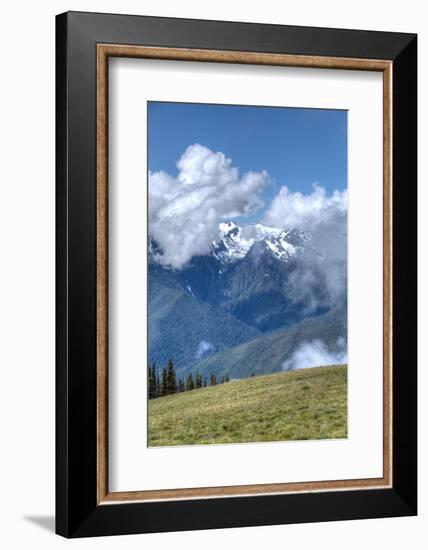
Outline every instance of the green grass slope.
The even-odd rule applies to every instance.
[[[149,446],[162,446],[277,441],[291,440],[347,438],[347,365],[341,365],[301,370],[254,377],[156,399],[149,401]]]

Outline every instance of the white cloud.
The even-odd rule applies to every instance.
[[[213,352],[214,350],[214,346],[209,342],[202,340],[199,344],[196,351],[195,357],[196,359],[200,359],[205,356]]]
[[[345,340],[341,336],[338,340],[334,350],[329,350],[325,344],[325,343],[320,340],[315,340],[311,342],[306,342],[299,346],[297,350],[295,350],[291,357],[283,362],[282,366],[284,371],[293,370],[347,363],[347,357],[346,344]]]
[[[253,214],[264,206],[261,195],[268,182],[267,172],[250,172],[240,175],[238,168],[221,152],[214,152],[198,143],[188,147],[177,163],[178,173],[176,178],[162,171],[149,174],[149,212],[150,234],[158,245],[157,262],[179,270],[195,256],[209,254],[211,242],[218,239],[218,223],[240,216]],[[282,187],[265,212],[262,223],[282,229],[294,228],[312,232],[312,246],[317,253],[306,253],[288,278],[287,282],[290,299],[305,306],[308,314],[332,307],[345,297],[347,284],[347,190],[328,193],[321,185],[314,184],[312,192],[306,195]]]
[[[289,296],[293,301],[304,304],[308,313],[315,312],[320,309],[332,307],[345,298],[347,287],[347,217],[348,195],[347,190],[341,191],[335,190],[330,196],[322,186],[314,183],[312,193],[305,195],[299,192],[291,192],[287,187],[283,186],[265,213],[263,222],[274,227],[284,228],[294,228],[307,231],[312,234],[311,244],[317,254],[306,253],[290,275],[287,282]]]
[[[346,216],[348,197],[347,190],[341,191],[336,190],[329,196],[323,187],[315,182],[312,193],[305,195],[299,192],[291,192],[285,185],[281,188],[278,194],[273,200],[269,208],[264,215],[264,223],[275,227],[286,228],[290,227],[309,231],[313,231],[321,225],[334,223],[340,217]]]
[[[176,178],[164,172],[149,173],[149,215],[150,233],[163,253],[156,259],[164,265],[180,269],[194,256],[207,254],[212,241],[218,239],[218,225],[220,221],[243,215],[251,215],[265,205],[260,196],[268,181],[267,172],[248,172],[240,176],[239,171],[223,153],[213,151],[199,144],[190,145],[176,164],[179,172]]]

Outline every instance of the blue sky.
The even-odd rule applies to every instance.
[[[347,111],[334,110],[235,106],[156,102],[148,102],[148,148],[149,170],[153,172],[162,170],[173,176],[177,175],[176,163],[188,146],[198,142],[215,152],[222,151],[241,172],[267,170],[271,181],[262,195],[266,207],[284,184],[293,192],[299,191],[304,194],[311,194],[313,182],[318,182],[329,193],[336,189],[343,190],[347,188]],[[258,221],[263,212],[259,212],[250,222]]]

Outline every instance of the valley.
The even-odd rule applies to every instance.
[[[284,362],[305,343],[322,342],[327,349],[334,352],[340,340],[346,340],[346,294],[340,295],[333,301],[327,291],[326,277],[330,275],[330,265],[314,245],[313,234],[291,229],[285,231],[259,224],[240,227],[231,221],[219,224],[219,240],[213,241],[208,255],[195,257],[179,271],[162,265],[162,253],[153,240],[149,244],[148,325],[148,362],[160,368],[171,358],[179,375],[184,378],[190,373],[206,376],[213,374],[219,376],[228,375],[234,379],[280,371]],[[346,279],[346,265],[335,265],[341,277]]]

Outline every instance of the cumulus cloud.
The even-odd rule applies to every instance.
[[[199,344],[196,351],[195,358],[198,359],[198,360],[214,351],[214,346],[209,342],[202,340]]]
[[[305,195],[299,192],[292,192],[286,187],[282,187],[265,213],[263,223],[284,229],[293,228],[310,232],[312,236],[311,246],[300,259],[295,269],[289,276],[287,284],[289,297],[296,302],[304,305],[309,313],[332,307],[345,298],[347,287],[347,217],[348,197],[347,190],[341,191],[335,190],[330,196],[325,189],[318,184],[314,184],[312,193]]]
[[[268,181],[267,172],[250,172],[240,175],[239,171],[222,152],[214,152],[198,143],[188,147],[177,163],[178,176],[174,177],[162,171],[149,174],[149,214],[150,234],[157,243],[161,251],[157,259],[161,264],[180,270],[194,255],[204,255],[209,252],[211,241],[218,239],[218,225],[220,221],[244,215],[251,215],[264,206],[260,196]]]
[[[275,227],[286,228],[290,227],[313,232],[321,226],[336,224],[340,219],[346,218],[348,199],[347,190],[341,191],[336,190],[329,196],[325,188],[314,182],[312,193],[305,195],[300,192],[291,192],[285,185],[281,188],[278,194],[273,200],[269,208],[264,215],[264,223]]]
[[[340,336],[333,350],[328,349],[324,342],[317,340],[301,344],[294,352],[291,357],[285,360],[282,364],[283,370],[289,371],[320,366],[324,366],[347,363],[347,357],[346,342],[344,338]]]

